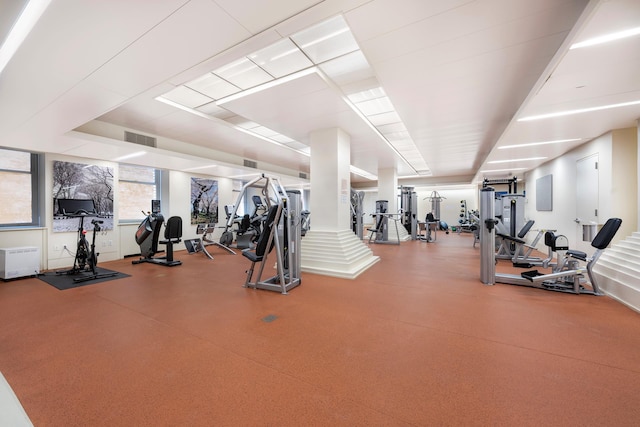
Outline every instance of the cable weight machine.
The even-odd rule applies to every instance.
[[[244,185],[237,199],[235,207],[239,206],[250,187],[261,187],[263,196],[266,202],[267,210],[261,232],[254,249],[246,249],[242,251],[242,255],[251,261],[244,287],[274,291],[284,294],[301,283],[301,257],[300,252],[301,240],[302,204],[300,191],[286,191],[277,178],[263,174]],[[276,257],[276,275],[262,280],[265,267],[274,248]],[[234,208],[227,223],[227,228],[231,227],[237,208]],[[258,263],[257,277],[252,281],[255,267]]]
[[[400,208],[401,216],[400,221],[410,235],[412,240],[416,240],[418,232],[417,205],[417,196],[414,187],[404,186],[397,187],[400,191]]]

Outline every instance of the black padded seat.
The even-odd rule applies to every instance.
[[[179,243],[182,236],[182,218],[179,216],[173,216],[168,219],[166,224],[164,236],[165,240],[160,241],[159,243],[164,244],[172,244]]]
[[[514,237],[507,234],[500,233],[496,233],[496,235],[506,240],[522,244],[524,244],[527,242],[526,241],[520,238]]]
[[[181,242],[182,232],[182,218],[179,216],[171,216],[166,223],[164,236],[165,240],[162,240],[158,243],[166,245],[166,252],[165,263],[170,266],[181,264],[181,261],[174,260],[174,254],[173,245]]]
[[[602,250],[608,246],[620,227],[622,222],[621,218],[609,218],[593,240],[591,244],[595,249]],[[587,256],[585,252],[575,250],[568,250],[567,255],[586,262]]]
[[[587,257],[587,254],[584,252],[576,250],[571,250],[571,249],[566,252],[567,255],[580,260],[585,261],[586,261]]]
[[[604,249],[608,246],[620,227],[622,222],[621,218],[609,218],[606,222],[602,228],[597,234],[593,240],[591,245],[597,249]]]
[[[506,240],[524,245],[527,242],[522,238],[524,238],[536,221],[530,219],[521,229],[517,235],[517,237],[512,236],[508,234],[500,233],[496,233],[496,235]]]
[[[530,230],[534,224],[536,222],[533,220],[529,220],[522,228],[518,234],[517,237],[521,239],[523,239]]]
[[[242,251],[242,255],[254,263],[262,261],[266,253],[270,252],[273,247],[273,239],[271,246],[267,252],[267,248],[272,228],[278,209],[279,205],[272,205],[269,209],[264,225],[263,230],[259,237],[254,251],[247,249]]]

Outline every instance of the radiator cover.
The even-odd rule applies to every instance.
[[[16,247],[12,248],[0,248],[0,278],[5,279],[11,279],[20,277],[37,275],[40,271],[40,250],[36,247]]]

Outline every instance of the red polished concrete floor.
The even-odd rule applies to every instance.
[[[61,291],[35,278],[0,283],[0,369],[36,426],[408,426],[412,425],[605,426],[640,426],[640,315],[608,297],[564,294],[508,285],[485,286],[479,281],[479,249],[472,247],[472,236],[439,233],[437,243],[405,242],[400,246],[371,245],[381,261],[353,281],[303,273],[302,284],[285,296],[273,292],[242,288],[248,259],[212,248],[216,260],[177,252],[184,265],[171,268],[148,264],[132,265],[130,259],[106,263],[101,266],[130,274],[128,278]]]

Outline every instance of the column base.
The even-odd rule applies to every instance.
[[[301,241],[301,270],[305,272],[343,278],[354,279],[360,274],[379,261],[379,257],[373,255],[372,251],[350,230],[336,231],[319,231],[309,230]]]
[[[399,241],[402,242],[411,240],[411,236],[407,231],[405,227],[400,223],[398,223],[398,227]],[[389,235],[390,239],[388,240],[391,240],[391,235],[393,234],[393,237],[394,241],[398,241],[398,237],[395,233],[395,229],[391,230],[390,228],[390,231]],[[391,233],[392,230],[393,233]]]

